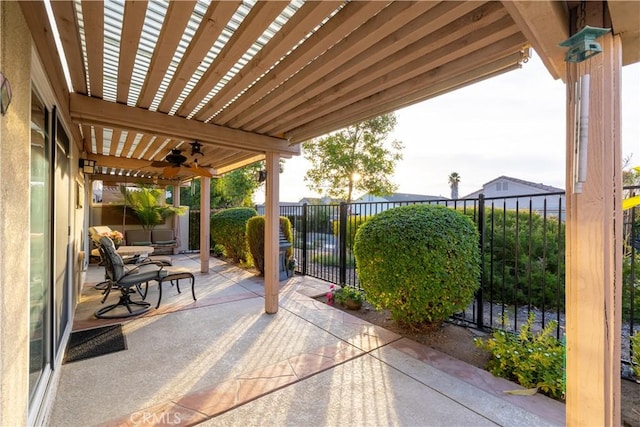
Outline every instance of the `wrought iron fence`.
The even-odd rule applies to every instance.
[[[556,335],[561,338],[565,325],[564,305],[565,301],[565,193],[559,192],[505,197],[479,197],[475,199],[356,203],[335,205],[302,205],[282,206],[280,212],[290,220],[294,230],[294,255],[298,261],[296,271],[301,274],[308,275],[330,282],[359,287],[355,263],[351,251],[356,230],[362,222],[387,209],[410,204],[439,204],[455,209],[469,216],[479,228],[482,271],[479,290],[473,303],[467,310],[454,316],[455,321],[478,328],[517,331],[531,313],[536,314],[536,324],[541,328],[552,321],[557,322]],[[640,321],[640,283],[636,276],[636,261],[640,248],[639,221],[635,209],[625,212],[625,250],[623,296],[623,359],[628,360],[631,356],[630,337],[638,328]],[[625,187],[625,192],[632,196],[638,193],[639,187]]]
[[[355,264],[351,251],[356,230],[361,223],[384,210],[410,204],[440,204],[458,210],[467,215],[477,224],[480,236],[481,266],[480,286],[473,304],[465,311],[454,316],[454,320],[473,327],[517,331],[532,311],[536,316],[536,325],[541,328],[552,321],[557,322],[556,337],[561,338],[565,325],[565,193],[560,192],[504,197],[479,197],[475,199],[356,203],[335,205],[297,205],[281,206],[280,213],[290,219],[294,232],[294,255],[297,259],[297,272],[330,282],[359,287]],[[637,262],[640,257],[640,218],[637,207],[624,212],[624,232],[622,358],[626,363],[632,358],[631,336],[640,329],[640,281],[637,276]],[[640,186],[624,187],[625,198],[640,194]]]
[[[633,349],[629,338],[635,333],[639,331],[640,317],[640,281],[637,276],[637,263],[640,257],[640,217],[638,214],[638,206],[624,212],[623,231],[625,245],[623,255],[623,278],[622,313],[623,320],[622,331],[623,338],[622,342],[623,346],[622,359],[629,362],[632,358]],[[629,186],[624,189],[625,197],[633,197],[640,194],[640,186]]]
[[[467,311],[456,315],[457,320],[482,328],[496,328],[517,330],[529,312],[536,311],[541,327],[551,320],[558,320],[558,337],[564,324],[563,312],[564,296],[564,224],[564,193],[552,193],[517,196],[506,198],[485,198],[453,200],[435,200],[392,202],[377,202],[325,205],[281,206],[281,214],[290,219],[294,229],[294,255],[298,260],[297,272],[330,282],[359,287],[353,256],[351,252],[355,233],[360,224],[380,212],[395,207],[414,204],[439,204],[455,209],[470,217],[479,227],[481,239],[482,269],[481,286],[474,304]],[[553,251],[546,250],[551,242]]]

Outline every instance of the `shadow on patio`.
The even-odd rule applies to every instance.
[[[63,365],[58,389],[49,424],[71,426],[110,425],[282,425],[564,425],[564,405],[540,395],[530,396],[505,395],[503,391],[520,387],[419,344],[312,299],[326,290],[326,283],[299,276],[281,283],[279,312],[273,315],[264,314],[263,279],[212,257],[210,274],[199,274],[198,254],[174,256],[174,266],[188,268],[196,277],[196,301],[192,300],[187,280],[180,294],[168,284],[164,285],[162,306],[136,318],[115,320],[96,320],[92,314],[99,307],[101,295],[92,285],[102,280],[103,267],[90,266],[80,303],[75,314],[74,331],[114,323],[122,323],[127,345],[126,350]],[[152,285],[147,298],[155,308],[157,286]]]

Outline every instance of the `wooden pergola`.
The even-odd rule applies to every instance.
[[[84,158],[96,160],[101,174],[161,179],[162,169],[150,167],[153,160],[161,160],[172,150],[198,140],[205,146],[199,164],[216,176],[259,160],[265,160],[267,172],[265,280],[267,313],[278,312],[278,241],[279,159],[300,154],[299,143],[359,121],[398,109],[517,68],[528,58],[530,48],[536,49],[553,78],[561,78],[567,83],[567,320],[568,364],[567,422],[571,425],[619,425],[619,357],[621,244],[620,197],[620,66],[640,61],[640,4],[632,1],[587,2],[561,1],[512,2],[438,1],[229,1],[209,3],[190,0],[165,3],[158,1],[56,1],[49,4],[62,49],[59,53],[44,1],[20,2],[37,50],[60,105],[60,112],[76,124],[70,132]],[[589,179],[581,194],[571,193],[575,160],[573,146],[574,108],[573,83],[583,74],[591,73],[593,129],[589,132]],[[600,40],[604,52],[581,64],[567,64],[560,44],[584,24],[613,29]],[[209,222],[202,208],[201,269],[208,272]],[[208,207],[209,178],[203,178],[202,207]],[[191,178],[187,172],[179,173],[176,182]]]

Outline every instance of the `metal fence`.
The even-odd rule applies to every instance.
[[[334,205],[281,206],[280,214],[289,218],[294,229],[294,254],[298,262],[297,272],[331,282],[359,287],[354,258],[351,252],[355,233],[360,224],[378,213],[395,207],[416,204],[436,204],[446,206],[466,214],[478,225],[481,237],[482,285],[475,302],[468,310],[456,316],[458,320],[483,328],[517,329],[528,313],[536,309],[542,327],[551,320],[558,320],[558,335],[564,322],[560,312],[564,303],[564,292],[550,294],[548,289],[549,269],[553,268],[553,285],[556,290],[561,275],[558,267],[563,265],[564,253],[557,250],[559,241],[563,245],[562,220],[564,216],[564,193],[540,194],[503,198],[481,198],[476,199],[357,203]],[[553,253],[546,253],[545,246],[551,238],[556,240]],[[543,282],[534,286],[532,282],[536,276]],[[545,296],[533,299],[529,298],[536,292]]]
[[[412,204],[439,204],[455,209],[469,216],[478,226],[480,238],[481,268],[480,286],[474,302],[465,311],[455,315],[453,320],[478,328],[517,331],[531,312],[536,315],[536,327],[542,328],[552,321],[557,322],[556,337],[562,337],[565,324],[564,306],[565,302],[565,193],[554,193],[472,199],[358,203],[334,205],[299,205],[281,206],[280,214],[289,218],[294,230],[294,256],[297,260],[296,273],[312,276],[329,282],[359,287],[354,257],[351,252],[355,231],[362,222],[387,209]],[[623,359],[631,358],[630,337],[635,332],[640,321],[640,300],[636,275],[636,254],[640,246],[635,208],[625,213],[625,253],[623,297]],[[640,187],[625,187],[626,194],[635,195]]]
[[[452,320],[468,326],[484,329],[498,329],[516,332],[532,312],[536,317],[535,328],[542,328],[552,321],[556,322],[556,337],[561,338],[565,325],[564,305],[565,301],[565,193],[552,193],[486,198],[482,196],[474,199],[352,203],[335,205],[280,205],[280,215],[290,219],[293,230],[293,255],[297,260],[296,273],[318,278],[327,282],[360,287],[352,249],[355,233],[362,223],[379,213],[395,207],[417,204],[436,204],[455,209],[470,217],[478,227],[480,237],[481,269],[480,285],[474,301],[466,310],[453,316]],[[624,212],[623,314],[622,337],[622,361],[630,361],[632,356],[631,336],[640,329],[640,281],[637,277],[637,261],[640,256],[640,218],[637,207]],[[199,211],[193,209],[190,213],[189,250],[199,249]],[[640,186],[624,187],[625,198],[640,194]]]

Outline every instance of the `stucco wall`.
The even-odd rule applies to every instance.
[[[0,425],[25,425],[27,421],[28,399],[28,351],[29,341],[28,310],[29,220],[25,212],[29,212],[30,100],[31,96],[30,75],[31,39],[18,2],[2,2],[0,4],[0,69],[10,81],[13,97],[8,113],[0,118],[0,313]]]

